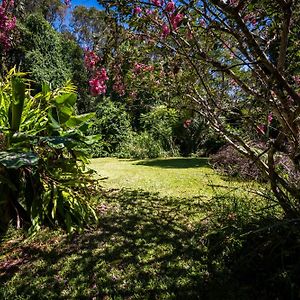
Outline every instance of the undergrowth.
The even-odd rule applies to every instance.
[[[215,196],[209,200],[198,197],[188,198],[162,197],[157,194],[136,190],[105,190],[97,200],[100,225],[96,228],[87,228],[83,234],[67,236],[62,232],[46,229],[30,239],[24,239],[21,232],[11,231],[1,246],[0,279],[0,299],[244,299],[299,299],[300,258],[298,254],[300,249],[299,220],[283,220],[280,211],[275,205],[269,205],[262,199],[249,194],[249,198],[235,193],[216,192]]]

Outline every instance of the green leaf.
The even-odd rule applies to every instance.
[[[76,102],[77,98],[76,94],[72,93],[66,93],[68,94],[63,94],[58,96],[54,99],[56,104],[60,105],[63,104],[67,104],[71,106],[74,106]]]
[[[11,129],[14,131],[18,131],[20,126],[22,114],[24,108],[25,94],[26,86],[22,78],[18,77],[14,77],[13,79],[12,77],[12,100],[13,100],[11,104]]]
[[[71,116],[70,119],[64,124],[67,125],[69,127],[75,127],[79,126],[88,121],[92,119],[95,115],[95,113],[86,113],[88,114],[84,114],[76,116]]]
[[[0,153],[0,165],[2,165],[8,169],[18,169],[25,166],[37,166],[39,160],[38,156],[34,153],[31,152],[19,153],[2,151]]]

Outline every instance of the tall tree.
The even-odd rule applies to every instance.
[[[239,151],[251,159],[263,172],[270,181],[275,198],[289,217],[299,217],[300,213],[300,142],[299,47],[299,29],[300,3],[296,0],[275,1],[255,0],[242,1],[238,0],[164,1],[159,0],[145,1],[123,1],[104,0],[99,2],[105,5],[110,14],[131,29],[133,34],[155,40],[157,46],[168,50],[171,64],[174,56],[180,57],[184,68],[189,68],[190,74],[186,83],[186,97],[196,104],[199,111],[212,127]],[[277,160],[284,158],[286,163],[278,165]],[[253,141],[260,141],[261,147],[254,146]]]

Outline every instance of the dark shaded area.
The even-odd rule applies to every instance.
[[[82,235],[75,234],[69,239],[61,235],[56,236],[50,233],[48,238],[41,241],[37,239],[25,245],[9,244],[0,250],[4,254],[13,251],[10,261],[0,262],[0,299],[7,299],[46,299],[213,299],[244,300],[261,299],[299,299],[300,258],[298,254],[300,249],[299,222],[287,222],[270,217],[263,217],[259,220],[251,218],[244,202],[224,197],[213,202],[204,204],[201,199],[188,199],[160,198],[156,195],[140,191],[109,191],[98,208],[98,212],[101,216],[101,223],[98,228],[86,230]],[[4,286],[17,272],[21,279],[13,281],[14,291],[5,290]],[[199,216],[200,211],[205,211],[207,215]],[[196,222],[189,221],[196,218]]]
[[[208,166],[208,159],[206,158],[175,158],[171,159],[158,159],[142,161],[136,163],[136,165],[140,165],[153,167],[166,168],[172,168],[176,169],[185,168],[183,169],[189,168],[193,168],[204,167]]]

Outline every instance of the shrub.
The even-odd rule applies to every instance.
[[[160,140],[155,139],[151,133],[145,131],[140,133],[136,133],[132,132],[128,134],[127,138],[122,142],[117,150],[116,155],[121,158],[134,158],[138,159],[153,158],[168,156],[168,153],[164,151],[163,146]]]
[[[97,106],[95,119],[93,125],[89,131],[93,134],[100,134],[102,138],[102,142],[93,146],[92,150],[92,154],[94,157],[105,156],[115,152],[121,142],[128,136],[128,132],[131,132],[131,127],[130,118],[125,109],[121,104],[115,103],[108,98],[104,98],[102,102]]]
[[[238,152],[233,146],[229,145],[225,145],[215,154],[210,156],[210,162],[214,168],[218,170],[222,173],[230,176],[239,177],[243,179],[264,180],[261,171],[257,168],[255,164]]]
[[[174,130],[175,126],[179,123],[179,111],[173,108],[169,108],[164,105],[158,105],[153,108],[149,113],[143,114],[141,115],[141,119],[142,127],[148,132],[162,145],[163,149],[167,152],[172,156],[178,155],[178,150],[175,144],[175,139]]]

